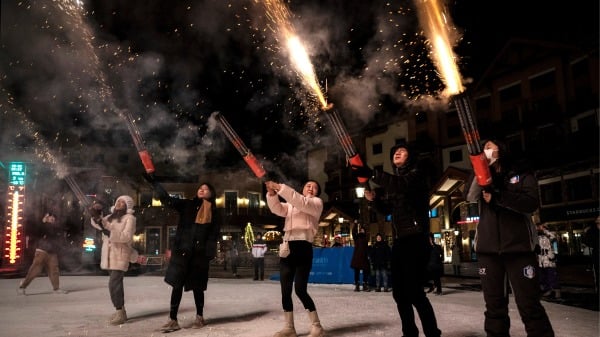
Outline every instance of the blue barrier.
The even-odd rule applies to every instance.
[[[339,248],[313,248],[313,260],[312,269],[309,278],[309,283],[340,284],[354,284],[354,272],[350,265],[354,247],[341,247]],[[277,273],[270,276],[270,280],[279,280],[281,276]]]

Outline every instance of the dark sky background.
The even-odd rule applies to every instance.
[[[315,145],[339,147],[327,121],[323,119],[309,91],[302,85],[284,53],[260,2],[240,0],[169,1],[161,0],[51,0],[30,1],[2,0],[2,47],[0,56],[1,106],[0,124],[14,125],[0,136],[0,147],[15,143],[33,147],[41,158],[61,170],[63,159],[85,149],[86,144],[132,143],[118,112],[132,115],[154,160],[172,164],[182,175],[201,174],[202,170],[235,165],[247,170],[239,154],[215,125],[211,117],[216,110],[222,113],[247,145],[268,168],[283,177],[306,173],[301,153]],[[370,121],[381,111],[394,111],[406,104],[445,104],[437,95],[443,87],[428,56],[411,1],[319,0],[293,1],[289,3],[294,28],[308,51],[320,84],[345,120],[354,125]],[[499,0],[479,1],[455,0],[447,4],[448,15],[453,21],[457,38],[456,51],[462,76],[475,82],[510,36],[567,42],[586,48],[598,44],[598,1],[564,2]]]

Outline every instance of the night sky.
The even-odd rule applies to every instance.
[[[231,0],[180,1],[148,0],[30,1],[2,0],[2,50],[0,55],[1,107],[0,123],[16,125],[0,136],[1,147],[11,143],[32,146],[41,158],[60,168],[63,159],[90,143],[112,144],[132,141],[123,126],[123,112],[133,117],[147,147],[155,159],[171,163],[186,175],[222,166],[245,166],[240,156],[216,126],[210,116],[217,110],[222,113],[248,146],[267,167],[282,169],[281,176],[301,174],[307,171],[297,154],[315,145],[339,147],[309,90],[302,84],[283,51],[283,46],[260,1]],[[443,87],[432,64],[411,1],[305,0],[287,2],[292,15],[291,23],[306,48],[320,85],[345,120],[360,124],[369,122],[381,111],[398,109],[405,104],[446,104],[437,95]],[[541,38],[572,43],[584,47],[598,43],[598,2],[499,1],[454,0],[446,6],[456,39],[455,50],[462,76],[475,82],[509,37]]]

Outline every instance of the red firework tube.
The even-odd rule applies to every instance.
[[[227,121],[224,116],[219,113],[216,113],[215,117],[221,129],[230,141],[242,156],[244,160],[249,167],[257,178],[262,178],[266,173],[266,172],[261,164],[258,160],[244,143],[231,126]]]
[[[351,138],[347,131],[338,114],[336,110],[329,108],[325,112],[332,125],[334,132],[340,143],[347,157],[350,158],[354,157],[357,154]]]
[[[331,105],[326,109],[324,110],[330,121],[334,130],[334,132],[338,139],[346,155],[351,166],[356,166],[361,167],[365,165],[362,161],[359,155],[358,155],[351,138],[340,118],[336,110],[330,108],[332,107]],[[364,184],[368,182],[368,178],[362,177],[357,177],[359,183]]]
[[[260,163],[252,153],[248,153],[247,155],[243,157],[245,161],[250,168],[252,170],[256,177],[261,178],[266,174],[266,172]]]
[[[492,183],[491,173],[489,169],[488,161],[484,154],[480,143],[480,139],[476,121],[473,115],[468,98],[464,93],[452,97],[457,110],[457,113],[462,127],[474,172],[477,181],[480,186],[486,186]]]
[[[457,114],[459,119],[468,150],[470,154],[477,154],[478,152],[474,147],[475,140],[473,136],[474,134],[472,131],[471,124],[467,122],[467,118],[465,115],[467,111],[464,105],[464,101],[461,99],[455,99],[454,102],[457,109]]]
[[[460,122],[463,129],[469,150],[470,154],[478,154],[482,151],[478,129],[470,104],[469,100],[465,93],[453,96],[453,101],[457,110]]]
[[[138,153],[139,156],[145,169],[147,174],[153,173],[155,170],[151,157],[148,151],[144,149]]]
[[[124,118],[133,141],[136,148],[141,161],[145,169],[147,174],[153,173],[155,170],[151,156],[147,150],[142,139],[140,132],[135,123],[131,115],[126,111],[123,110],[119,112]]]
[[[358,154],[354,155],[356,156],[351,157],[348,159],[350,164],[353,166],[360,166],[360,167],[364,166],[362,160]],[[364,184],[368,182],[368,178],[363,177],[359,177],[356,179],[360,182],[358,183]]]
[[[472,164],[475,176],[477,181],[480,186],[486,186],[492,183],[491,173],[490,172],[487,159],[483,152],[476,155],[470,155],[470,160]]]
[[[222,114],[216,112],[215,117],[221,129],[230,141],[242,156],[246,156],[250,151],[243,142]]]

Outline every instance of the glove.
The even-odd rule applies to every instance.
[[[365,165],[363,166],[359,166],[351,165],[352,173],[353,177],[367,178],[371,178],[373,174],[373,171],[369,167]]]
[[[110,231],[104,227],[103,222],[102,224],[102,220],[101,218],[99,223],[98,221],[99,226],[102,228],[101,231],[104,235],[109,236],[110,236]]]

